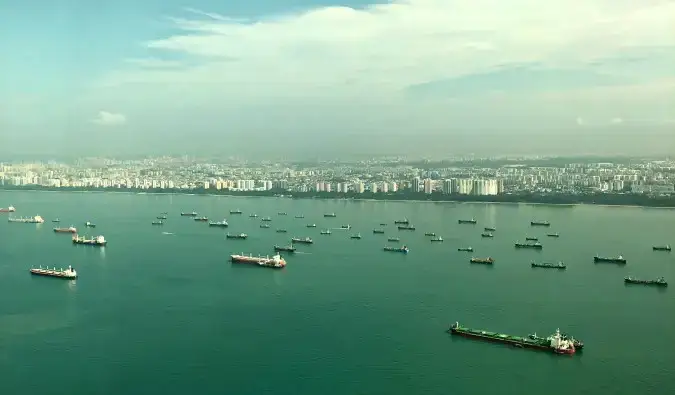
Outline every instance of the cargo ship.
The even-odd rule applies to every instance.
[[[166,220],[168,218],[167,215],[159,215],[161,216],[157,216],[156,219],[161,220]]]
[[[483,264],[490,265],[494,264],[494,259],[490,257],[486,258],[477,258],[473,257],[470,259],[470,263],[477,264]]]
[[[531,262],[531,266],[534,268],[541,268],[562,269],[566,269],[566,265],[562,262],[554,263],[539,263]]]
[[[248,235],[244,233],[236,234],[232,234],[228,233],[226,236],[227,239],[247,239]]]
[[[341,227],[339,228],[344,229],[351,229],[351,227],[348,223],[347,225],[341,225]]]
[[[576,339],[563,333],[561,333],[561,337],[562,339],[571,341],[574,346],[576,352],[577,351],[578,352],[583,350],[584,344],[583,342]],[[546,337],[540,337],[536,333],[528,335],[528,339],[529,338],[533,340],[545,340],[550,339],[550,337],[544,338]]]
[[[602,262],[613,263],[626,264],[627,260],[621,255],[617,257],[603,257],[596,255],[594,258],[594,262]]]
[[[473,248],[471,247],[461,247],[457,249],[459,250],[457,251],[464,252],[473,252]]]
[[[94,228],[97,226],[94,223],[87,221],[85,224],[86,227],[90,228]]]
[[[396,220],[395,219],[394,224],[407,225],[409,224],[409,220],[406,218],[405,218],[401,220]]]
[[[230,210],[230,214],[236,214],[234,215],[242,214],[242,211],[239,209],[235,209],[237,210]]]
[[[425,233],[425,236],[435,236],[437,235],[433,232],[429,232]]]
[[[663,246],[654,246],[652,247],[654,251],[671,251],[671,246],[669,245],[665,245]]]
[[[349,237],[352,239],[360,239],[362,238],[360,234],[360,233],[352,235]]]
[[[374,229],[373,232],[373,234],[384,234],[385,232],[384,230],[378,229]]]
[[[490,238],[494,237],[492,233],[488,233],[486,232],[481,234],[481,237],[486,238]]]
[[[285,212],[278,212],[278,215],[281,216],[287,216],[287,213]]]
[[[293,243],[309,244],[313,244],[313,240],[309,237],[307,237],[303,239],[301,238],[292,238],[291,241]]]
[[[266,224],[262,224],[261,223],[260,228],[270,228],[270,225]]]
[[[273,220],[269,217],[265,217],[261,219],[263,220],[261,221],[266,222],[270,222]]]
[[[229,226],[228,222],[224,219],[221,221],[213,222],[209,222],[209,226],[212,227],[227,227]]]
[[[309,224],[305,226],[308,228],[315,228],[317,227],[316,224]]]
[[[476,220],[472,218],[473,219],[464,220],[462,219],[458,220],[458,223],[461,224],[476,224],[477,222]]]
[[[657,286],[667,286],[668,284],[666,280],[662,277],[658,278],[654,280],[648,280],[640,279],[629,276],[624,279],[625,283],[632,284],[652,285]]]
[[[538,238],[536,237],[526,237],[525,240],[528,241],[538,241]]]
[[[198,215],[196,211],[195,213],[194,211],[192,212],[181,212],[181,216],[194,217],[196,217]]]
[[[287,230],[285,229],[277,229],[276,232],[279,233],[287,233]]]
[[[163,225],[163,221],[161,220],[155,220],[157,221],[153,221],[152,224],[153,225]]]
[[[440,236],[430,239],[431,242],[442,242],[443,240],[444,239]]]
[[[387,241],[392,242],[400,242],[400,238],[396,237],[391,237],[387,239],[389,240]]]
[[[256,218],[259,216],[256,214],[251,214],[250,213],[249,218]]]
[[[294,253],[296,250],[297,249],[293,246],[292,245],[288,246],[281,246],[275,245],[274,248],[275,251],[280,252],[285,252]]]
[[[0,213],[12,213],[16,211],[15,207],[11,206],[10,206],[6,208],[0,208]]]
[[[387,224],[385,223],[380,223],[380,226],[387,226]]]
[[[415,227],[410,225],[407,225],[403,226],[398,226],[398,230],[405,230],[414,231],[415,229]]]
[[[86,237],[82,237],[75,235],[72,239],[73,243],[76,244],[95,246],[100,246],[102,247],[107,245],[107,242],[103,236],[98,236],[93,238],[87,239]]]
[[[474,329],[463,327],[457,322],[450,327],[449,331],[451,334],[465,336],[465,337],[507,344],[522,348],[529,348],[543,350],[563,355],[573,355],[576,351],[573,341],[565,338],[558,330],[552,335],[545,339],[515,336],[482,330]]]
[[[543,245],[537,242],[533,243],[521,243],[517,242],[516,244],[515,242],[515,248],[520,248],[520,249],[524,248],[531,249],[542,249],[543,247]]]
[[[206,222],[208,221],[208,217],[205,217],[204,216],[195,218],[194,217],[194,221],[201,222]]]
[[[335,218],[336,216],[336,214],[334,213],[328,213],[323,215],[325,216],[323,217],[331,218]]]
[[[324,230],[323,230],[319,233],[322,235],[330,235],[331,233],[332,232],[328,229]]]
[[[234,263],[249,264],[264,267],[274,268],[278,269],[286,267],[286,262],[281,256],[277,254],[272,257],[258,257],[242,255],[231,255],[231,262]]]
[[[304,215],[296,215],[295,218],[298,219],[303,219],[305,218]]]
[[[492,227],[486,227],[485,226],[484,231],[488,232],[492,232],[496,231],[496,228]]]
[[[558,233],[550,233],[546,235],[548,236],[546,237],[552,237],[556,238],[560,237]]]
[[[12,218],[8,218],[8,222],[17,223],[23,223],[40,224],[44,223],[44,219],[40,216],[36,216],[34,217],[30,217]]]
[[[31,268],[30,273],[34,275],[53,277],[69,279],[77,279],[77,272],[71,266],[67,266],[69,267],[65,270],[62,269],[56,270],[56,268],[51,269],[39,267],[40,268]]]
[[[58,218],[56,218],[52,220],[52,223],[60,223],[60,219]]]
[[[547,221],[531,221],[531,226],[540,226],[549,227],[550,225],[551,224]]]
[[[57,227],[52,230],[56,233],[70,233],[75,234],[77,233],[77,229],[75,227],[71,226],[72,227],[65,228]]]
[[[409,251],[409,249],[407,246],[397,247],[385,246],[383,251],[398,252],[405,253],[406,255]]]

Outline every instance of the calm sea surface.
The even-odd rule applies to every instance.
[[[623,285],[624,275],[675,280],[675,254],[652,251],[652,244],[675,244],[675,210],[585,206],[563,207],[518,205],[302,200],[259,198],[79,193],[0,192],[0,207],[17,206],[17,215],[41,215],[48,221],[42,225],[9,223],[0,216],[0,394],[387,394],[675,394],[675,290]],[[558,327],[586,342],[585,351],[570,358],[455,337],[444,332],[456,320],[466,326],[520,335],[551,333]],[[232,265],[227,260],[232,253],[271,254],[273,244],[288,244],[290,237],[314,237],[314,245],[301,245],[284,270]],[[105,249],[73,245],[68,234],[53,234],[51,220],[58,217],[62,226],[74,225],[84,231],[85,220],[99,225],[89,235],[103,234],[110,243]],[[27,270],[38,265],[65,267],[72,263],[81,277],[75,281],[34,277]],[[179,215],[192,209],[214,220],[228,218],[230,229],[218,229]],[[407,255],[382,252],[388,236],[398,236],[412,251]],[[515,250],[513,244],[529,236],[539,236],[544,250]],[[456,249],[472,245],[475,256],[496,258],[494,267],[468,264],[471,254]],[[531,269],[530,261],[565,261],[567,271]],[[625,255],[628,265],[593,264],[593,255]],[[398,231],[392,222],[407,216],[418,231]],[[249,240],[225,240],[226,232],[248,232]],[[163,228],[150,223],[164,210],[170,214]],[[498,228],[493,239],[480,238],[485,225]],[[551,228],[530,228],[530,220],[550,220]],[[435,232],[446,241],[431,243],[424,232]],[[270,230],[259,228],[263,215],[272,217]],[[457,219],[476,218],[478,225],[459,225]],[[385,235],[371,233],[382,222],[387,223]],[[333,235],[319,235],[322,228],[333,228]],[[288,234],[274,232],[276,228],[288,228]],[[244,215],[228,214],[238,207]],[[362,240],[348,238],[360,231]],[[350,223],[351,231],[336,229]],[[558,231],[560,239],[545,237]],[[334,211],[338,218],[322,217]]]

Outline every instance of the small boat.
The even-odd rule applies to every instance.
[[[534,268],[541,268],[562,269],[566,269],[566,265],[562,262],[554,263],[539,263],[531,262],[531,266]]]
[[[538,238],[536,237],[526,237],[525,240],[528,241],[538,241]]]
[[[86,222],[85,225],[87,227],[93,228],[97,226],[95,224],[90,222]]]
[[[461,224],[476,224],[477,222],[473,217],[472,219],[464,220],[462,219],[458,220],[458,223]]]
[[[309,224],[305,226],[308,228],[316,228],[316,224]]]
[[[397,252],[405,253],[406,255],[409,251],[409,250],[407,246],[397,247],[385,246],[384,249],[384,251]]]
[[[206,222],[208,221],[208,217],[203,216],[201,217],[194,218],[194,221],[201,222]]]
[[[334,213],[328,213],[323,215],[325,216],[323,217],[331,218],[335,218],[336,216],[336,214]]]
[[[294,253],[296,250],[297,249],[293,246],[281,246],[275,245],[274,248],[275,251],[280,252],[287,252]]]
[[[360,239],[362,238],[359,232],[358,234],[352,235],[349,237],[352,239]]]
[[[477,264],[484,264],[491,265],[494,263],[494,259],[490,257],[486,258],[476,258],[473,257],[470,259],[470,263]]]
[[[228,233],[226,236],[227,239],[247,239],[248,235],[244,233],[236,234],[232,234]]]
[[[242,211],[239,209],[235,209],[237,210],[230,210],[230,214],[236,214],[234,215],[242,214]]]
[[[484,231],[488,232],[492,232],[496,231],[496,228],[492,227],[486,227],[485,226]]]
[[[548,236],[546,237],[552,237],[556,238],[560,237],[558,233],[550,233],[546,235]]]
[[[515,248],[519,248],[536,249],[541,249],[543,248],[542,244],[541,244],[537,242],[533,243],[515,243]]]
[[[665,245],[663,246],[654,246],[652,247],[654,251],[671,251],[671,246],[669,245]]]
[[[277,229],[276,232],[279,233],[287,233],[287,230],[285,229]]]
[[[163,221],[161,220],[155,220],[157,221],[153,221],[152,224],[153,225],[163,225]]]
[[[65,270],[62,269],[56,270],[56,268],[51,269],[47,268],[43,269],[41,266],[38,268],[30,268],[30,274],[37,275],[69,279],[73,279],[77,278],[77,272],[70,266]]]
[[[434,242],[442,242],[443,240],[444,239],[440,236],[433,238],[429,241]]]
[[[625,283],[632,284],[652,285],[657,286],[667,286],[668,284],[666,280],[662,277],[658,278],[654,280],[647,280],[635,278],[634,277],[628,276],[629,277],[625,277]]]
[[[387,239],[389,240],[387,241],[392,242],[400,242],[400,238],[396,237],[391,237]]]
[[[341,225],[341,227],[339,228],[344,229],[351,229],[351,227],[348,223],[347,225]]]
[[[332,232],[328,229],[324,230],[323,230],[319,233],[322,235],[330,235],[331,233]]]
[[[197,212],[193,211],[194,212],[181,212],[181,216],[197,217],[196,216],[198,215]]]
[[[468,252],[473,252],[473,248],[471,247],[461,247],[457,249],[459,250],[457,251]]]
[[[373,232],[373,234],[384,234],[385,232],[384,230],[378,229],[374,229]]]
[[[307,238],[292,238],[291,241],[293,243],[309,244],[313,244],[313,240],[309,237],[305,237]]]
[[[209,226],[212,227],[229,227],[229,226],[228,222],[224,219],[222,221],[214,222],[209,222]]]
[[[494,237],[492,233],[488,233],[486,232],[481,234],[481,237],[486,238],[490,238]]]
[[[435,236],[437,235],[433,232],[429,232],[425,233],[425,236]]]
[[[270,225],[266,224],[262,224],[261,223],[260,228],[270,228]]]

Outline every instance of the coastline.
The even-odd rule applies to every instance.
[[[488,198],[478,199],[469,195],[462,195],[463,199],[452,199],[456,196],[441,195],[440,200],[436,194],[436,199],[417,199],[415,194],[383,195],[379,198],[369,197],[359,197],[359,194],[340,195],[336,193],[319,195],[310,193],[279,193],[265,192],[261,193],[256,191],[247,192],[221,191],[217,193],[208,192],[204,190],[190,191],[174,190],[170,191],[160,190],[146,190],[142,191],[128,190],[121,190],[117,188],[64,188],[14,187],[1,186],[0,191],[15,192],[45,192],[68,193],[109,193],[143,195],[172,195],[195,196],[223,196],[239,198],[274,198],[355,201],[376,202],[446,203],[459,204],[536,205],[558,207],[596,206],[603,207],[626,208],[675,209],[675,196],[667,198],[668,206],[657,200],[647,197],[643,199],[643,204],[629,204],[587,201],[554,202],[528,201],[528,198],[540,200],[548,198],[555,200],[568,195],[502,195],[514,200],[493,200]],[[592,197],[614,198],[621,195],[597,195]],[[577,198],[584,197],[584,195],[570,195]]]

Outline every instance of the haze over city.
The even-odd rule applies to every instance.
[[[675,150],[675,26],[675,2],[664,0],[551,0],[547,1],[415,0],[389,2],[309,0],[251,0],[243,2],[204,0],[179,1],[55,2],[30,0],[0,4],[1,43],[3,72],[0,81],[0,156],[47,155],[217,154],[307,158],[371,154],[427,156],[525,154],[667,154]]]

